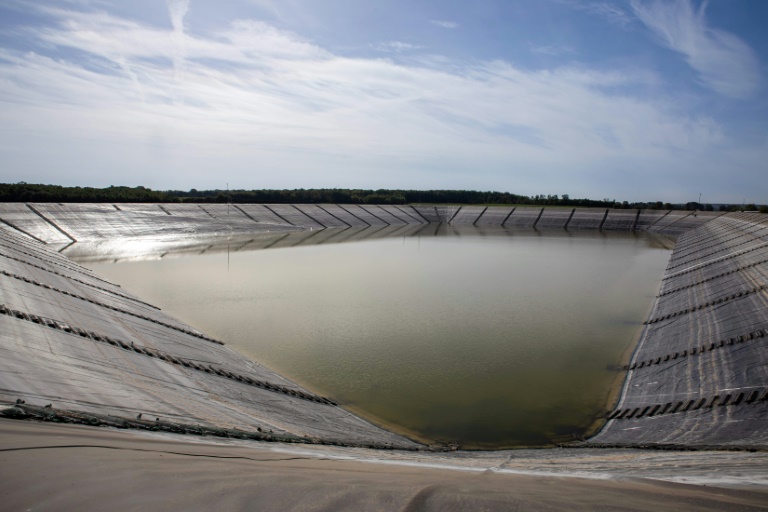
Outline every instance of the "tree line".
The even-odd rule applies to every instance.
[[[714,210],[713,205],[694,202],[679,204],[658,201],[646,202],[629,202],[606,198],[602,199],[572,198],[567,194],[558,194],[526,196],[507,192],[460,190],[342,189],[226,190],[178,190],[156,191],[143,187],[110,186],[106,188],[70,187],[19,182],[14,184],[0,184],[0,202],[14,202],[141,203],[170,203],[179,202],[202,203],[274,203],[373,204],[452,204],[553,206],[660,209]],[[735,211],[739,210],[756,211],[759,206],[751,205],[719,205],[717,209]],[[759,210],[768,214],[768,207],[762,205]]]
[[[528,196],[496,191],[447,190],[355,189],[304,189],[282,190],[210,190],[200,191],[193,189],[187,192],[176,190],[167,192],[185,202],[220,202],[247,203],[286,203],[375,204],[471,204],[500,205],[515,204],[577,206],[614,206],[615,200],[572,199],[567,195],[542,195]]]
[[[31,184],[21,182],[14,184],[0,184],[0,202],[16,202],[65,203],[69,202],[88,203],[99,203],[103,202],[118,203],[173,202],[177,199],[164,192],[155,191],[141,186],[132,188],[123,186],[111,186],[107,188],[77,187],[67,187],[55,185]]]

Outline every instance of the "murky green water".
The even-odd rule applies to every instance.
[[[124,263],[89,263],[96,272],[225,342],[232,347],[321,394],[330,396],[383,425],[427,439],[485,448],[543,444],[581,435],[605,408],[609,391],[621,375],[610,369],[630,347],[656,292],[670,253],[645,235],[622,233],[543,234],[531,231],[479,236],[472,231],[446,232],[436,236],[400,237],[349,243],[235,252],[224,251],[196,256]]]

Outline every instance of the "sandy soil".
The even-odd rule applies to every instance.
[[[504,511],[511,510],[665,510],[768,510],[768,488],[740,489],[692,485],[636,478],[606,480],[559,476],[513,475],[489,471],[473,472],[325,458],[302,451],[279,451],[268,445],[255,443],[244,446],[221,445],[179,436],[179,440],[102,428],[0,420],[0,510],[220,510],[301,510],[324,511],[355,510],[449,511],[470,510]]]

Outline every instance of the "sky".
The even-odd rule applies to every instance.
[[[759,0],[382,0],[375,2],[355,0],[0,0],[0,183],[45,183],[72,186],[142,185],[156,190],[300,188],[468,189],[640,201],[724,203],[768,203],[768,104],[766,82],[768,2]]]

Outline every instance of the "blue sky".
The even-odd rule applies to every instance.
[[[358,0],[166,0],[68,0],[50,1],[2,0],[0,8],[0,181],[89,186],[142,185],[157,189],[254,188],[389,188],[497,190],[525,194],[567,194],[576,197],[685,202],[702,198],[702,202],[768,202],[768,108],[766,78],[768,2],[760,0],[594,0],[427,0],[363,2]]]

